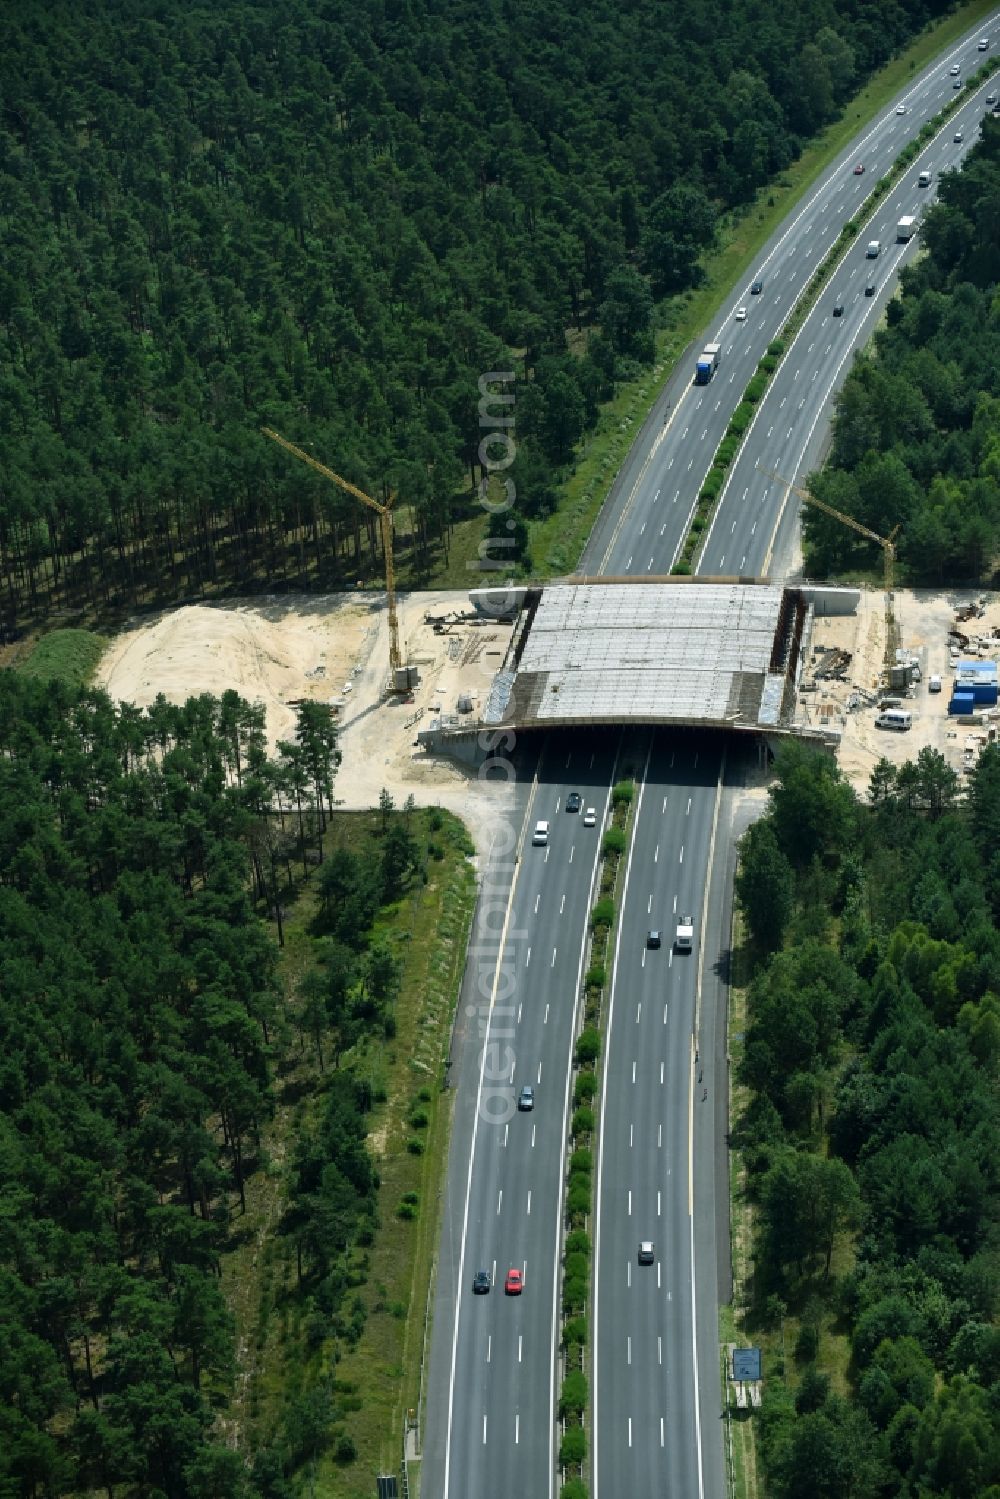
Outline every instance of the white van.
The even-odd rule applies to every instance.
[[[880,254],[880,240],[874,239],[868,243],[866,251],[866,258],[877,259]]]
[[[899,709],[890,709],[880,713],[876,718],[875,726],[880,728],[901,731],[910,730],[912,723],[912,712]]]
[[[532,841],[533,846],[547,846],[549,830],[549,823],[546,821],[538,821],[535,826]]]
[[[931,180],[931,172],[928,170],[922,170],[919,175],[918,182],[918,187],[929,187]]]
[[[928,680],[928,691],[931,693],[940,693],[942,690],[942,677],[938,674],[931,674]]]

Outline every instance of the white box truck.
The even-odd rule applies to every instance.
[[[675,951],[679,953],[690,953],[693,949],[693,915],[687,914],[680,917],[677,925],[675,939]]]
[[[896,235],[897,243],[903,243],[907,242],[912,238],[916,231],[917,225],[917,220],[916,215],[903,215],[898,222]]]

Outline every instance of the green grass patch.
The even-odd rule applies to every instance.
[[[374,1080],[377,1103],[370,1116],[368,1144],[380,1176],[378,1226],[373,1242],[355,1251],[351,1283],[365,1310],[363,1331],[354,1346],[332,1337],[310,1314],[296,1284],[294,1255],[277,1232],[285,1202],[284,1173],[298,1134],[322,1105],[324,1078],[317,1071],[313,1047],[290,1048],[288,1063],[275,1086],[277,1109],[262,1141],[268,1168],[255,1174],[248,1188],[248,1214],[238,1225],[238,1246],[224,1259],[226,1293],[236,1321],[238,1357],[236,1394],[223,1424],[242,1450],[256,1450],[273,1438],[294,1399],[325,1386],[330,1392],[334,1414],[328,1451],[298,1477],[327,1499],[369,1499],[373,1472],[398,1469],[405,1411],[418,1405],[421,1361],[449,1143],[452,1094],[441,1089],[452,1015],[459,989],[475,898],[467,832],[449,813],[433,809],[439,823],[432,835],[444,857],[428,860],[426,885],[417,877],[408,893],[379,915],[376,934],[403,958],[402,990],[395,1006],[396,1032],[391,1041],[367,1039],[341,1058],[341,1066]],[[310,926],[317,906],[309,880],[286,915],[280,976],[284,992],[290,995],[315,962]],[[338,814],[331,822],[325,851],[346,843],[356,852],[375,839],[379,816],[374,814]],[[422,839],[430,830],[424,813],[412,814]]]
[[[772,183],[761,189],[752,203],[731,213],[721,225],[719,249],[703,259],[704,280],[699,288],[660,306],[663,325],[656,336],[656,360],[650,373],[619,388],[613,401],[603,408],[596,428],[585,440],[570,475],[563,481],[558,511],[543,520],[529,523],[530,550],[535,578],[573,573],[613,482],[651,408],[680,355],[707,326],[733,288],[752,274],[762,249],[780,223],[867,122],[877,116],[916,73],[992,8],[986,0],[974,0],[919,36],[905,52],[882,69],[845,108],[843,113]]]
[[[57,680],[71,687],[82,687],[90,682],[107,644],[106,638],[91,631],[80,629],[53,630],[42,636],[15,669],[25,676],[48,681]]]

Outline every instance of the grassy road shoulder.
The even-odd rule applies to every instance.
[[[261,1165],[248,1192],[248,1212],[223,1269],[228,1298],[236,1322],[237,1385],[226,1433],[242,1450],[282,1452],[285,1473],[294,1472],[293,1490],[342,1499],[368,1499],[374,1472],[399,1472],[404,1414],[418,1402],[428,1300],[450,1126],[450,1096],[441,1086],[454,1003],[460,984],[475,897],[475,881],[465,829],[449,813],[412,812],[412,831],[427,855],[421,871],[401,898],[379,913],[371,940],[392,950],[400,961],[401,980],[390,1037],[366,1037],[322,1069],[304,1032],[279,1077],[274,1120],[265,1134]],[[297,1279],[295,1250],[283,1230],[290,1165],[297,1143],[318,1115],[334,1067],[353,1073],[371,1092],[367,1145],[379,1175],[377,1225],[370,1243],[353,1247],[345,1258],[346,1292],[340,1314],[332,1320],[319,1313],[308,1284]],[[310,874],[285,916],[281,979],[291,1026],[298,995],[315,964],[316,876]],[[330,823],[327,858],[338,845],[374,858],[379,839],[378,814],[340,814]]]

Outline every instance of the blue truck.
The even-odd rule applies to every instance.
[[[708,384],[718,366],[721,352],[721,347],[718,343],[708,344],[696,363],[695,383],[701,385]]]

